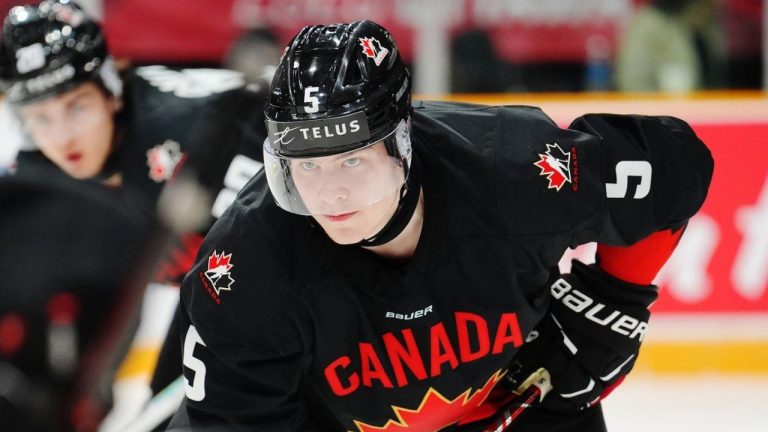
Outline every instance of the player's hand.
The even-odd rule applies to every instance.
[[[582,410],[596,404],[617,386],[634,365],[644,336],[650,314],[647,307],[657,299],[657,288],[652,285],[636,285],[614,278],[595,266],[589,266],[574,260],[571,274],[564,275],[551,286],[552,299],[548,312],[530,335],[513,362],[509,376],[513,380],[519,377],[523,379],[542,366],[550,371],[554,390],[543,400],[543,405],[550,409],[562,411]]]

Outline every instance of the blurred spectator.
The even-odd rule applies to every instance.
[[[458,34],[452,42],[451,69],[452,73],[451,86],[451,91],[459,93],[486,92],[500,92],[505,90],[509,80],[503,77],[503,65],[495,53],[490,38],[484,30],[474,29]]]
[[[763,16],[764,2],[757,0],[728,0],[727,12],[724,22],[727,36],[728,64],[728,86],[732,89],[755,89],[763,87]]]
[[[491,35],[487,30],[473,29],[457,33],[451,44],[451,93],[555,92],[566,91],[571,92],[582,91],[585,87],[594,90],[605,90],[598,80],[607,81],[610,73],[610,63],[603,69],[595,68],[585,70],[583,63],[568,60],[528,61],[508,61],[497,54]],[[597,40],[596,48],[602,47]],[[601,53],[595,49],[592,53]]]
[[[655,0],[639,10],[629,25],[619,45],[616,69],[616,89],[623,91],[654,91],[682,93],[703,89],[725,88],[725,45],[722,26],[717,20],[721,0]]]
[[[599,35],[593,35],[587,39],[585,50],[586,52],[584,78],[584,88],[588,91],[606,91],[611,90],[612,60],[612,52],[610,44],[607,38]]]
[[[245,75],[245,80],[251,83],[261,80],[271,81],[280,58],[282,47],[278,44],[277,39],[270,30],[263,28],[254,28],[244,32],[232,43],[224,60],[224,67],[241,72]]]

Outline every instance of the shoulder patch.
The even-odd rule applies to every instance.
[[[547,150],[543,153],[538,154],[539,160],[532,164],[540,169],[539,175],[547,177],[548,183],[548,189],[555,189],[559,192],[565,183],[570,183],[575,192],[578,188],[578,161],[576,147],[571,147],[570,151],[566,152],[556,143],[552,144],[546,144]]]
[[[234,266],[231,261],[233,254],[227,254],[224,250],[219,254],[215,249],[208,259],[207,270],[199,272],[199,276],[205,290],[218,305],[221,301],[220,296],[222,291],[231,291],[235,279],[231,276],[231,271]]]
[[[147,165],[149,168],[149,177],[157,183],[161,183],[171,179],[175,175],[180,163],[186,156],[181,151],[180,144],[172,140],[166,140],[163,144],[159,144],[150,149],[146,152],[147,158]]]

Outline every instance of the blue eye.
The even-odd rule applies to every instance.
[[[361,159],[356,157],[352,157],[354,158],[348,158],[343,161],[343,165],[347,167],[353,167],[357,166],[361,163]]]
[[[316,168],[317,166],[317,164],[311,161],[305,161],[301,163],[301,167],[305,170],[312,170]]]

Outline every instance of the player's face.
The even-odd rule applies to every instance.
[[[341,244],[352,244],[371,237],[379,231],[393,215],[399,202],[399,190],[404,180],[403,168],[394,162],[383,144],[379,143],[361,150],[340,155],[306,159],[298,159],[291,161],[292,178],[303,201],[317,222],[334,242]]]
[[[114,127],[114,115],[120,107],[120,102],[116,99],[107,96],[96,84],[89,82],[80,85],[72,90],[41,101],[22,106],[19,112],[24,127],[39,150],[50,160],[69,175],[81,179],[93,177],[101,171],[111,151]]]

